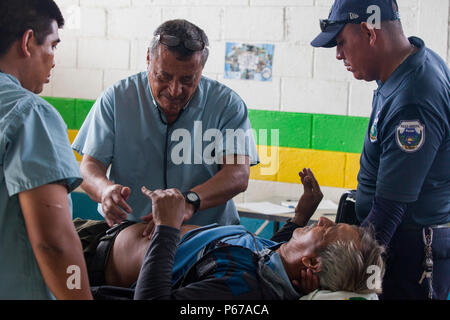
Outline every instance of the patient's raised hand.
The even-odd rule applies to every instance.
[[[180,229],[184,219],[185,207],[185,201],[184,197],[179,190],[175,189],[159,190],[151,191],[144,187],[142,187],[142,192],[148,197],[152,200],[152,210],[153,222],[157,225],[163,225],[170,226],[175,228]]]
[[[311,169],[304,168],[299,174],[302,184],[303,184],[304,192],[300,198],[298,203],[295,209],[295,216],[292,222],[304,227],[316,210],[323,197],[320,187]]]

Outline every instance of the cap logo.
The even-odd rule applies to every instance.
[[[351,12],[349,14],[350,20],[354,20],[359,18],[359,15],[355,13]]]

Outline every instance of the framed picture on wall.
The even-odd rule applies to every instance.
[[[272,81],[272,69],[274,49],[274,45],[270,44],[252,44],[228,42],[226,43],[225,64],[225,78],[232,79],[263,81]]]

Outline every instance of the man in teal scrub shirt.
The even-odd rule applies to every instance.
[[[67,136],[67,128],[57,111],[37,95],[49,80],[51,70],[54,66],[54,51],[59,41],[58,29],[64,25],[64,20],[56,4],[51,0],[1,0],[0,6],[0,210],[0,299],[92,299],[80,241],[73,225],[67,194],[81,183],[81,176]]]
[[[78,152],[84,156],[81,166],[84,182],[82,186],[92,199],[100,203],[99,210],[110,225],[125,219],[151,221],[152,204],[140,191],[143,185],[152,190],[176,188],[185,194],[186,201],[185,221],[191,224],[204,225],[215,223],[223,225],[240,223],[232,197],[245,190],[248,184],[250,164],[259,162],[245,104],[236,93],[218,82],[201,76],[208,56],[208,39],[203,30],[185,20],[166,21],[156,30],[148,55],[148,70],[123,80],[106,90],[93,106],[72,146]],[[151,222],[144,235],[148,234],[152,227]],[[107,168],[111,165],[108,177]]]

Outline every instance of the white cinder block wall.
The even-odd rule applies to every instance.
[[[333,0],[55,0],[63,11],[67,21],[66,28],[60,32],[62,42],[59,46],[52,81],[42,94],[48,96],[93,99],[97,98],[104,89],[126,76],[145,70],[147,48],[153,32],[159,24],[169,19],[182,18],[189,20],[203,28],[209,37],[211,53],[203,74],[224,83],[238,92],[250,108],[269,110],[361,116],[367,117],[370,113],[372,90],[376,87],[374,83],[357,82],[341,63],[336,61],[334,50],[314,49],[308,44],[319,31],[318,19],[327,17]],[[449,0],[398,0],[405,32],[408,36],[415,35],[423,38],[427,45],[450,62],[450,47]],[[272,82],[261,82],[223,79],[225,42],[235,42],[270,43],[275,45],[273,76]],[[250,200],[263,198],[268,194],[273,194],[275,188],[280,195],[295,196],[299,190],[287,184],[253,181],[243,199]],[[341,191],[327,187],[328,196],[335,200]],[[79,8],[79,22],[76,18],[76,8]]]

